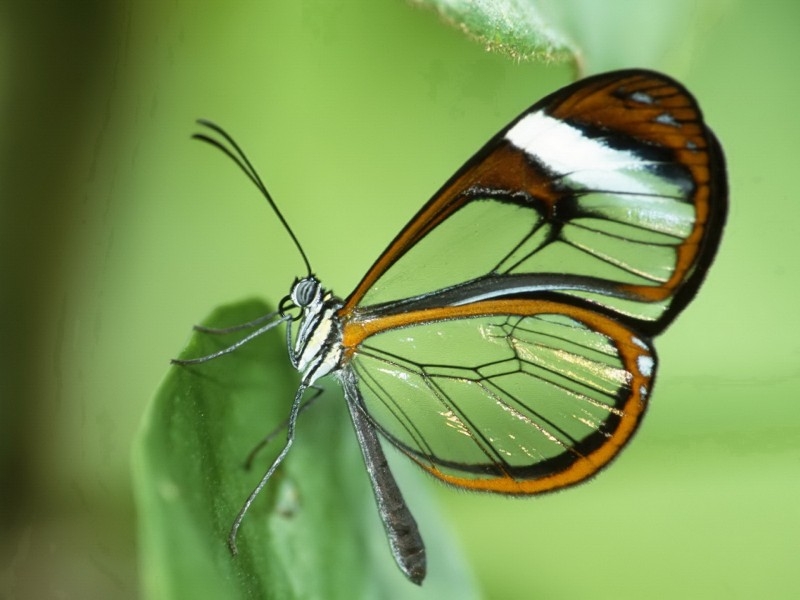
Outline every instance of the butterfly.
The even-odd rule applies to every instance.
[[[251,503],[285,458],[294,440],[297,415],[319,395],[312,392],[318,379],[330,375],[341,384],[393,556],[404,575],[419,585],[426,574],[425,548],[419,530],[389,469],[379,437],[395,447],[431,475],[448,484],[470,490],[522,496],[549,492],[588,480],[611,462],[638,429],[651,396],[658,363],[652,338],[664,330],[696,294],[718,249],[727,211],[727,181],[723,152],[690,92],[668,76],[645,70],[623,70],[588,77],[546,96],[507,125],[445,183],[397,235],[348,297],[342,299],[323,287],[297,239],[243,151],[223,129],[207,121],[200,121],[210,132],[194,136],[226,152],[262,192],[305,261],[306,274],[295,281],[275,312],[247,325],[255,330],[232,346],[208,356],[174,362],[192,365],[230,352],[265,331],[285,322],[289,359],[302,376],[286,424],[286,443],[236,517],[228,541],[235,554],[237,532]]]

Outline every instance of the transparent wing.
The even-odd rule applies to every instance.
[[[630,439],[644,413],[655,370],[655,355],[650,343],[616,321],[587,310],[547,301],[529,300],[498,300],[458,307],[426,310],[344,328],[350,371],[354,374],[364,409],[381,433],[402,451],[435,476],[451,484],[472,489],[512,494],[534,494],[581,482],[607,464]]]
[[[547,293],[612,312],[651,336],[663,329],[694,295],[715,253],[726,214],[727,191],[724,161],[718,142],[705,124],[695,100],[680,84],[663,75],[646,71],[620,71],[585,79],[563,89],[537,103],[498,134],[437,192],[382,254],[344,305],[343,314],[383,315],[395,311],[472,302],[485,299]]]

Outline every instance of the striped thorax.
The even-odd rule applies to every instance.
[[[323,376],[340,367],[342,355],[342,333],[336,314],[343,303],[329,291],[323,289],[319,281],[312,276],[297,280],[293,285],[290,294],[291,301],[303,310],[294,348],[289,354],[294,366],[300,371],[304,385],[309,386]]]

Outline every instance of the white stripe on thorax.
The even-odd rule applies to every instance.
[[[342,353],[341,340],[330,340],[333,333],[336,308],[328,307],[317,313],[313,312],[307,315],[304,322],[307,327],[302,327],[298,337],[297,350],[299,354],[297,368],[302,374],[304,383],[310,385],[319,378],[327,374],[338,366]]]

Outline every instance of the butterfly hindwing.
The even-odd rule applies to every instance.
[[[528,494],[551,490],[586,479],[608,463],[632,435],[644,413],[655,371],[655,354],[649,342],[620,323],[594,312],[548,301],[532,300],[494,300],[456,307],[409,312],[394,319],[377,320],[366,326],[373,329],[345,330],[345,343],[354,349],[347,367],[354,373],[365,411],[386,438],[429,472],[449,483],[477,490],[514,494]]]

